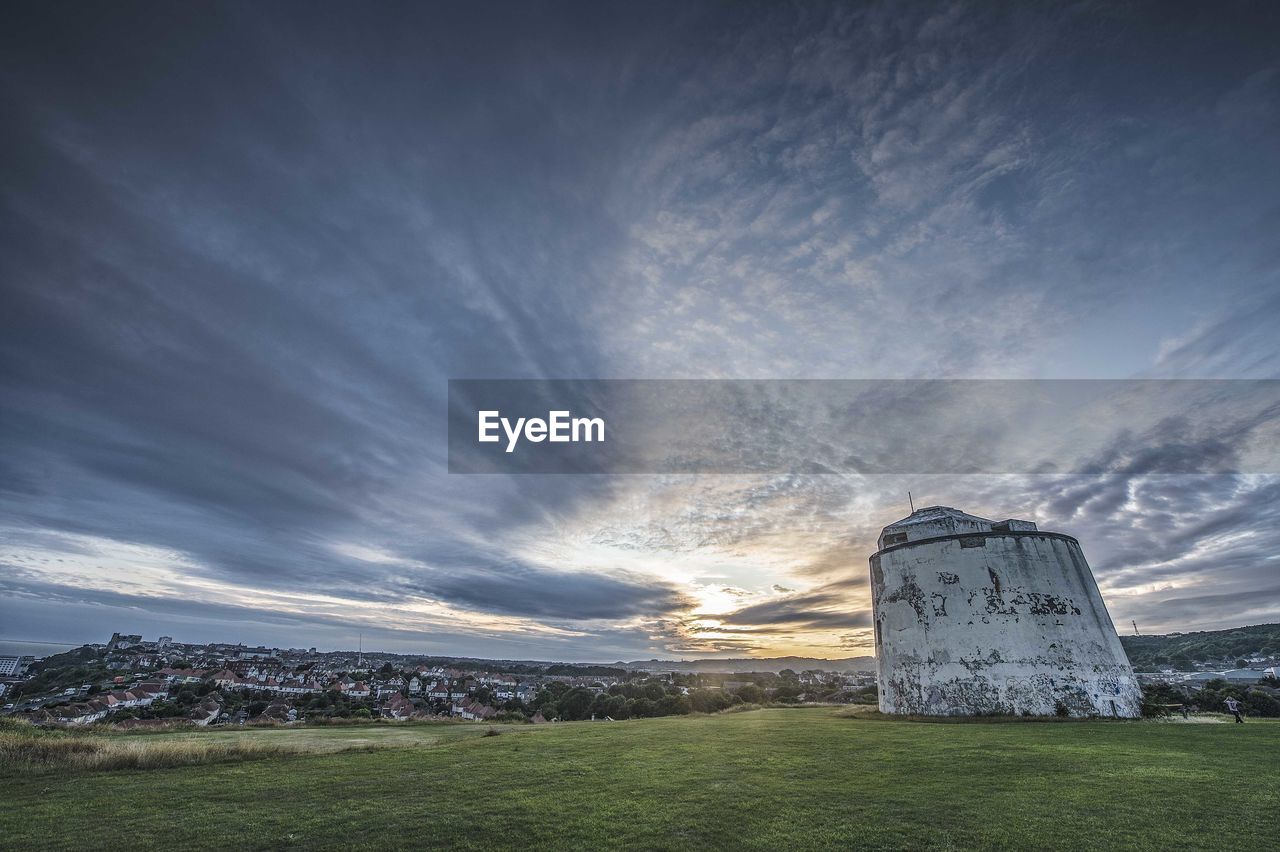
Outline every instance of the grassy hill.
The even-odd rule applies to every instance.
[[[6,766],[0,772],[7,806],[0,810],[0,836],[7,848],[157,847],[336,848],[362,843],[390,848],[852,848],[1261,848],[1274,836],[1274,803],[1280,799],[1280,774],[1274,769],[1280,724],[1252,720],[1245,725],[1150,722],[1038,722],[918,723],[851,716],[842,708],[800,708],[622,722],[510,727],[491,737],[479,726],[442,725],[311,728],[124,735],[102,737],[126,748],[185,743],[255,744],[265,750],[228,762],[150,769],[82,770]]]
[[[1144,636],[1124,635],[1120,637],[1132,665],[1139,671],[1149,671],[1172,667],[1181,670],[1194,670],[1202,666],[1218,668],[1233,667],[1238,659],[1259,655],[1280,658],[1280,624],[1265,624],[1223,630]]]

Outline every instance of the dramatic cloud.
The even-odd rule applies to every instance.
[[[1260,424],[1225,417],[1217,430],[1184,430],[1174,419],[1108,447],[1088,476],[450,476],[444,467],[448,378],[1275,378],[1278,374],[1280,148],[1280,12],[1264,5],[1197,10],[1138,3],[1120,6],[611,4],[486,7],[217,4],[174,7],[45,3],[13,11],[1,36],[0,195],[0,634],[14,639],[102,640],[115,628],[187,638],[351,647],[360,631],[388,647],[499,656],[606,660],[685,653],[861,653],[868,647],[866,565],[880,527],[906,514],[906,495],[993,516],[1025,516],[1080,537],[1119,624],[1136,619],[1144,629],[1192,629],[1280,618],[1276,584],[1280,483],[1274,475],[1157,476],[1191,454],[1233,466]]]

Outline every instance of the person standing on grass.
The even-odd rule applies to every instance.
[[[1228,696],[1224,702],[1229,712],[1233,714],[1236,723],[1243,723],[1243,719],[1240,712],[1240,702],[1234,698]]]
[[[1184,720],[1189,720],[1189,705],[1184,702],[1181,706],[1181,712]]]

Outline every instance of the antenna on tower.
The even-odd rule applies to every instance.
[[[1134,629],[1135,635],[1141,635],[1138,629],[1138,627],[1136,623],[1136,620],[1131,620]]]
[[[914,505],[911,493],[912,492],[908,491],[909,504],[911,509],[911,513],[914,513]]]
[[[358,640],[358,664],[357,668],[362,670],[363,666],[362,659],[362,632],[360,632]]]

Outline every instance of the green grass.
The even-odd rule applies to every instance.
[[[120,734],[113,737],[151,741],[216,742],[231,745],[245,743],[267,743],[310,753],[322,753],[358,749],[409,747],[429,747],[482,736],[489,727],[501,732],[529,730],[529,725],[484,725],[443,722],[439,723],[424,723],[302,727],[228,728],[186,730],[160,733],[145,732]]]
[[[485,738],[483,726],[425,726],[249,730],[116,736],[129,739],[222,738],[228,742],[273,742],[303,751],[250,761],[146,770],[7,770],[2,777],[6,806],[0,810],[0,846],[7,848],[197,847],[244,848],[377,846],[383,848],[837,848],[1180,849],[1267,848],[1275,837],[1275,807],[1280,798],[1280,723],[1251,720],[1247,725],[1101,722],[933,724],[850,717],[830,707],[607,723],[512,727]]]

